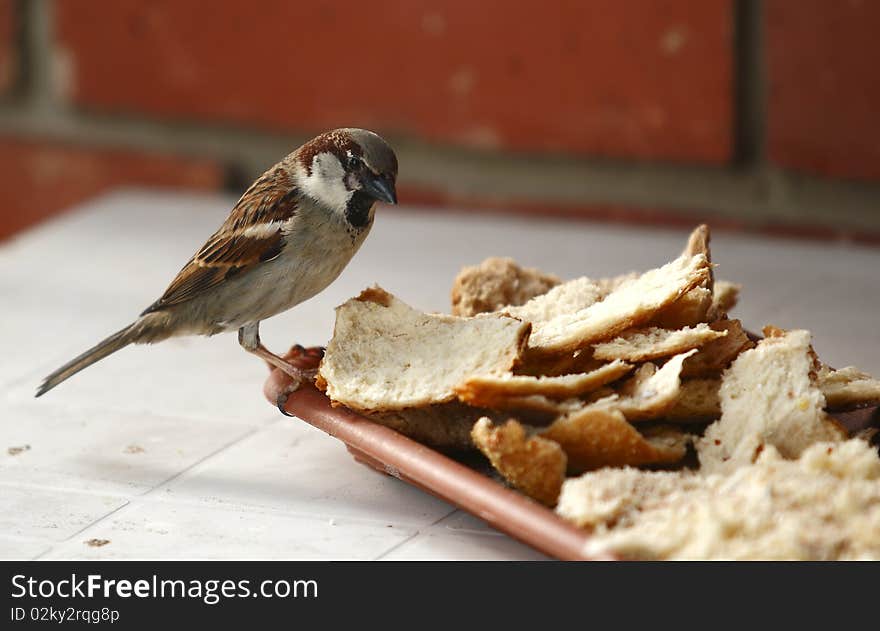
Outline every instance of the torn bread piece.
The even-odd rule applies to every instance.
[[[621,397],[612,404],[630,421],[654,419],[660,418],[675,405],[680,393],[680,376],[683,364],[689,356],[693,355],[697,350],[693,350],[679,354],[669,360],[660,368],[656,369],[653,364],[645,364],[640,367],[632,378],[622,385],[618,392]]]
[[[601,294],[602,299],[617,289],[624,284],[638,278],[639,273],[634,271],[628,273],[608,278],[597,279],[593,282],[599,287]]]
[[[716,280],[714,284],[712,302],[707,314],[707,320],[711,322],[722,318],[728,314],[737,304],[742,286],[725,280]]]
[[[484,417],[474,425],[471,435],[473,442],[490,461],[492,465],[510,484],[530,497],[548,506],[554,506],[565,478],[567,458],[559,444],[540,436],[528,436],[524,427],[518,422],[512,419],[501,425],[494,425],[490,419]]]
[[[851,409],[880,403],[880,381],[852,365],[835,371],[824,365],[818,372],[818,385],[826,399],[826,408],[840,410]]]
[[[595,282],[585,276],[561,284],[519,306],[503,307],[500,311],[524,321],[531,322],[534,328],[552,320],[557,317],[584,309],[594,304],[603,298],[601,289]]]
[[[673,406],[664,413],[664,419],[668,421],[688,423],[704,422],[718,419],[721,415],[721,406],[719,392],[721,382],[720,378],[682,379],[679,390],[679,395]]]
[[[712,300],[712,291],[704,287],[695,287],[689,291],[682,297],[663,309],[650,321],[649,325],[667,329],[679,329],[692,326],[709,320],[707,314],[711,306]]]
[[[415,440],[434,447],[464,450],[470,450],[474,446],[471,440],[471,431],[475,422],[482,417],[489,417],[497,421],[505,420],[508,416],[492,411],[468,406],[457,401],[452,401],[447,403],[383,412],[362,412],[366,418],[391,428]]]
[[[705,343],[694,356],[688,359],[683,366],[682,375],[686,377],[710,377],[719,375],[741,352],[754,346],[742,326],[740,320],[720,320],[709,324],[710,328],[718,332],[727,332],[724,336]]]
[[[597,359],[621,359],[626,361],[641,362],[671,355],[698,348],[711,341],[727,335],[727,330],[715,330],[705,323],[700,323],[692,327],[675,330],[652,327],[644,329],[633,329],[612,340],[594,345],[593,356]]]
[[[797,458],[804,449],[817,442],[844,440],[847,434],[824,412],[825,398],[811,376],[814,366],[809,331],[794,330],[777,337],[766,337],[753,349],[743,352],[723,375],[719,392],[722,414],[720,419],[708,427],[704,435],[696,444],[702,471],[706,473],[728,473],[741,466],[751,464],[767,445],[773,445],[785,458]]]
[[[496,401],[499,397],[541,395],[551,398],[562,399],[574,397],[594,390],[620,378],[632,371],[633,366],[620,360],[615,360],[587,373],[573,374],[553,377],[516,375],[509,374],[498,376],[481,375],[470,377],[464,382],[456,386],[455,390],[460,399],[472,405],[483,405],[480,401]]]
[[[375,286],[337,308],[335,330],[319,368],[319,383],[326,384],[326,393],[333,402],[360,411],[387,411],[442,403],[455,399],[454,387],[474,374],[499,376],[508,373],[519,358],[528,338],[530,325],[504,315],[490,314],[469,318],[425,313],[415,310],[382,289]]]
[[[575,412],[562,416],[541,432],[542,436],[560,444],[568,457],[568,472],[575,473],[607,466],[616,466],[673,463],[683,459],[687,449],[679,444],[671,444],[662,440],[652,443],[636,430],[626,419],[622,412],[601,401]]]
[[[535,297],[543,294],[561,282],[559,278],[532,268],[522,268],[511,258],[491,257],[476,266],[464,267],[454,281],[451,293],[452,305],[452,314],[462,316],[470,316],[495,311],[503,307],[523,304]]]
[[[683,256],[659,268],[646,272],[635,280],[624,284],[601,301],[574,313],[560,315],[546,323],[535,325],[529,343],[529,352],[539,355],[558,354],[574,351],[591,343],[609,339],[625,330],[649,321],[662,309],[705,280],[709,274],[709,265],[704,255],[698,254],[693,256]]]
[[[682,256],[704,255],[709,264],[709,273],[703,281],[667,307],[658,312],[652,321],[655,326],[668,329],[678,329],[695,325],[707,320],[707,313],[711,306],[713,298],[714,276],[711,264],[711,252],[709,247],[710,237],[710,231],[708,225],[702,224],[693,230],[683,251]]]
[[[786,460],[770,445],[753,465],[744,466],[728,476],[703,476],[698,473],[646,471],[629,468],[596,471],[565,481],[556,510],[562,517],[592,531],[586,552],[596,555],[613,555],[629,559],[776,559],[807,560],[880,559],[880,462],[876,450],[860,439],[852,439],[842,443],[818,443],[805,450],[798,460]]]

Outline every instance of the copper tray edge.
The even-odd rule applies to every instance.
[[[332,407],[328,398],[312,385],[306,385],[289,397],[285,406],[286,412],[344,442],[357,461],[410,483],[484,520],[497,529],[551,557],[561,560],[614,560],[613,557],[588,556],[584,551],[589,535],[575,526],[564,521],[551,510],[450,458],[433,449],[343,407]],[[266,382],[263,393],[274,404],[277,394],[287,381],[287,376],[275,370]]]

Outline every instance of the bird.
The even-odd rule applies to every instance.
[[[131,344],[153,344],[175,336],[215,334],[237,330],[240,346],[289,375],[292,380],[286,394],[298,388],[304,379],[315,376],[268,350],[260,341],[259,328],[261,321],[290,309],[323,291],[345,268],[371,231],[377,202],[396,204],[397,157],[391,146],[377,133],[357,128],[342,128],[324,132],[295,150],[265,172],[245,191],[220,227],[181,269],[160,298],[147,307],[134,322],[113,334],[48,375],[35,391],[38,398],[75,374]]]

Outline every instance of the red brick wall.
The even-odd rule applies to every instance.
[[[818,174],[861,179],[880,179],[880,2],[865,0],[766,0],[767,63],[769,77],[768,130],[769,153],[772,160],[781,166]]]
[[[315,131],[345,125],[370,127],[442,142],[502,150],[557,151],[617,157],[726,162],[731,149],[731,2],[727,0],[594,0],[590,2],[512,2],[508,0],[378,0],[367,2],[261,0],[258,4],[235,2],[210,3],[172,0],[119,0],[115,2],[59,3],[57,33],[73,64],[72,99],[76,105],[102,111],[124,111],[164,117],[228,121],[274,129]]]

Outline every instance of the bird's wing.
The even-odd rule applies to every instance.
[[[230,277],[252,269],[262,263],[276,258],[285,246],[282,231],[283,224],[297,213],[296,189],[289,174],[282,167],[278,166],[263,174],[241,197],[222,226],[190,260],[181,270],[160,298],[144,311],[142,315],[185,302],[220,284]]]

